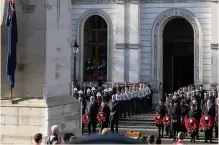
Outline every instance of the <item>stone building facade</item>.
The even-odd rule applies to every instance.
[[[163,0],[81,0],[73,0],[72,13],[72,37],[77,39],[79,43],[79,48],[80,52],[77,61],[77,78],[80,82],[84,82],[84,72],[85,66],[84,50],[87,54],[88,48],[85,49],[85,43],[84,39],[86,39],[84,27],[89,18],[95,15],[102,17],[107,22],[107,81],[108,83],[115,82],[128,82],[132,83],[141,82],[147,82],[151,84],[158,94],[155,95],[154,102],[156,105],[157,100],[165,90],[171,89],[171,86],[189,85],[189,83],[200,84],[204,84],[205,89],[209,89],[211,84],[218,84],[218,12],[218,1],[188,0],[175,0],[171,1]],[[188,22],[192,29],[184,31],[193,35],[191,40],[183,40],[186,43],[191,41],[190,51],[194,51],[190,54],[192,57],[189,64],[190,68],[185,67],[182,69],[188,69],[188,71],[192,76],[181,75],[186,71],[174,72],[178,68],[168,67],[168,66],[171,61],[165,62],[164,57],[164,51],[168,49],[164,42],[166,37],[173,39],[170,35],[179,35],[184,32],[175,32],[179,34],[172,34],[168,32],[167,37],[164,33],[164,30],[171,21],[176,19],[182,19]],[[169,77],[165,78],[167,68],[171,72],[173,77],[176,73],[180,74],[174,78]],[[176,80],[180,77],[184,79],[188,78],[193,81],[182,82],[184,80]],[[183,48],[177,45],[179,53],[184,53]],[[183,44],[181,40],[172,40],[181,44]],[[179,60],[177,66],[183,65]],[[182,34],[184,38],[188,34]],[[180,24],[176,30],[181,28]],[[186,59],[190,57],[180,57]],[[167,82],[172,80],[172,84]],[[179,52],[181,48],[183,52]],[[182,45],[186,47],[188,45]]]

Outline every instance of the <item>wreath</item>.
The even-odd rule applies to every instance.
[[[211,116],[209,115],[203,115],[200,120],[200,124],[201,126],[204,130],[209,129],[212,127],[213,127],[213,120]]]
[[[166,115],[163,119],[163,125],[170,125],[171,123],[171,117],[168,115]]]
[[[90,119],[90,118],[88,114],[86,112],[82,117],[82,122],[87,125],[88,123],[89,125]]]
[[[97,116],[97,120],[100,122],[104,122],[106,118],[106,116],[104,112],[99,112]]]
[[[197,130],[198,128],[198,124],[197,120],[193,117],[189,117],[191,118],[186,118],[185,121],[185,126],[188,132],[193,132]]]
[[[163,122],[162,116],[160,114],[156,114],[154,117],[154,120],[155,124],[162,124]]]
[[[218,113],[215,118],[215,125],[218,126]]]

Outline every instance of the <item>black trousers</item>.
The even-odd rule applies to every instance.
[[[92,130],[92,133],[96,133],[97,121],[90,121],[88,125],[88,133],[91,134],[91,130]],[[91,129],[91,128],[92,128],[93,129]]]
[[[118,119],[113,119],[115,120],[112,120],[110,124],[111,132],[117,131],[115,132],[118,133],[118,126],[119,122],[118,124]],[[114,129],[115,127],[115,131]]]
[[[109,122],[107,121],[103,122],[101,124],[101,130],[105,129],[103,128],[108,128],[109,126]]]
[[[204,135],[205,141],[208,141],[208,139],[211,143],[212,140],[213,128],[211,128],[206,130],[205,129]]]
[[[179,121],[175,122],[172,122],[172,131],[173,139],[175,140],[176,139],[176,135],[177,135],[179,131],[180,125]]]
[[[218,138],[218,127],[219,126],[215,125],[215,138]]]

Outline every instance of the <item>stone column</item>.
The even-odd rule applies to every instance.
[[[218,0],[212,0],[211,5],[211,85],[212,89],[216,87],[219,82],[219,74],[218,76],[219,70],[219,57],[218,59],[219,53],[218,49],[219,47],[219,36],[218,31],[219,31],[218,27],[219,23],[219,7]]]
[[[139,4],[137,1],[133,1],[133,2],[129,4],[129,10],[128,8],[129,14],[128,12],[129,16],[128,18],[129,24],[128,22],[129,26],[128,32],[129,30],[129,35],[127,35],[129,40],[129,52],[128,57],[129,55],[128,64],[128,68],[129,76],[128,74],[129,82],[134,83],[138,83],[140,78],[139,75],[140,77],[140,65],[139,61],[140,63],[139,57],[140,59],[139,41]]]
[[[47,126],[44,134],[48,134],[51,126],[55,124],[59,124],[63,133],[67,131],[73,132],[78,135],[82,135],[81,128],[81,110],[80,105],[76,99],[71,96],[71,61],[72,55],[71,51],[72,47],[72,30],[71,15],[72,9],[70,0],[51,0],[47,2],[46,17],[46,68],[45,75],[44,96],[47,106],[45,113]]]
[[[125,23],[124,7],[124,3],[118,3],[116,7],[116,37],[115,42],[116,48],[115,46],[115,51],[114,58],[115,56],[114,65],[115,73],[114,82],[124,82],[125,76],[124,77],[125,72],[124,69],[125,61],[124,57],[125,53],[124,49],[125,47],[125,42],[124,38],[125,26],[124,21]]]

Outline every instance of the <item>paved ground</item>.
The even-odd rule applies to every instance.
[[[147,136],[151,134],[155,135],[156,138],[158,135],[157,127],[155,125],[153,121],[153,114],[144,114],[146,115],[134,116],[128,118],[122,119],[121,120],[119,123],[119,132],[122,133],[126,131],[139,131],[141,132],[143,136]],[[173,143],[172,139],[171,139],[166,136],[165,135],[163,139],[162,137],[162,143],[165,144],[171,144]],[[204,142],[204,133],[202,132],[200,132],[200,136],[198,141],[197,139],[195,144],[203,144]],[[186,143],[192,144],[188,141],[190,141],[189,136],[187,136],[185,140],[185,144]],[[216,144],[218,144],[218,139],[213,138],[215,139],[212,141]]]

